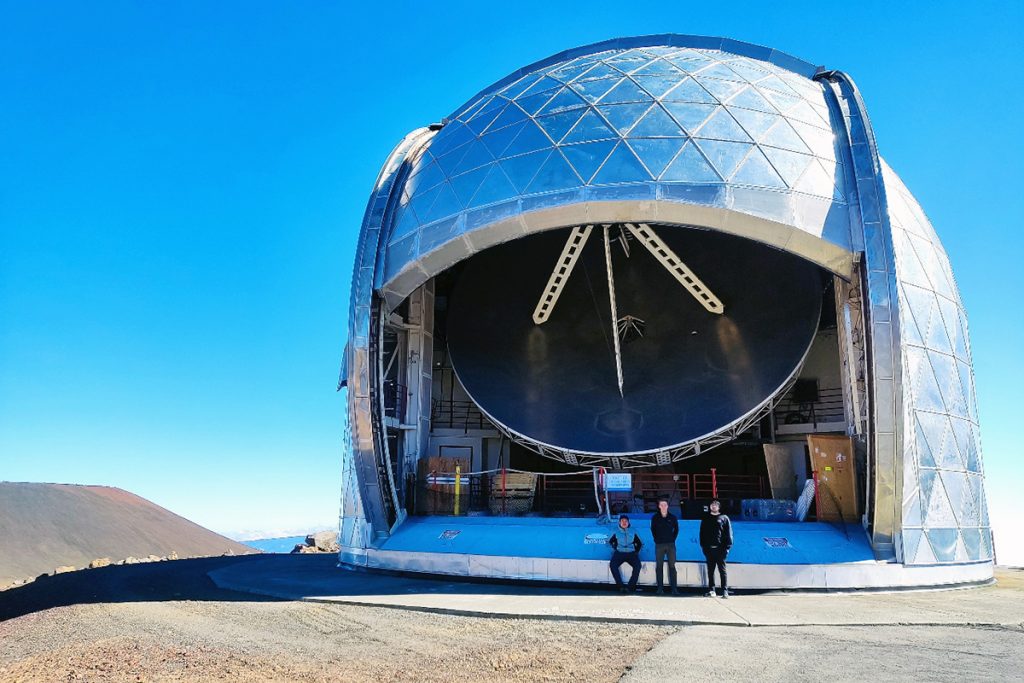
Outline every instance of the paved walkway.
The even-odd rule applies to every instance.
[[[602,590],[519,585],[499,585],[404,577],[338,568],[334,555],[277,555],[216,569],[208,574],[220,588],[286,599],[344,603],[465,615],[686,625],[700,624],[738,626],[939,625],[1000,626],[1024,629],[1024,570],[998,569],[997,585],[948,591],[916,591],[852,594],[794,593],[735,595],[728,601],[689,593],[679,597],[657,596],[650,593],[623,595]]]

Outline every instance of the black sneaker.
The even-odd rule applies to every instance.
[[[655,592],[657,596],[658,595],[663,595],[664,593],[664,591],[662,587],[658,587]]]
[[[673,588],[671,591],[671,595],[674,596],[679,596],[680,594],[678,590]]]
[[[723,599],[727,599],[730,597],[728,589],[723,589],[722,597]]]
[[[620,586],[618,590],[619,590],[619,592],[624,594],[627,592],[627,588],[624,586]]]

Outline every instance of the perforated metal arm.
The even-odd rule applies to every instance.
[[[538,325],[544,323],[550,316],[564,287],[593,228],[592,224],[573,228],[547,283],[533,314],[533,320]]]
[[[643,223],[635,224],[625,223],[626,227],[685,288],[710,312],[721,315],[724,311],[724,305],[655,232],[649,225]]]

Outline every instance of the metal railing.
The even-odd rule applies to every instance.
[[[410,513],[422,515],[479,515],[512,516],[530,514],[544,516],[587,516],[601,513],[606,499],[609,514],[630,513],[654,513],[659,500],[667,499],[671,508],[681,508],[687,501],[720,498],[724,500],[768,497],[765,477],[757,475],[719,475],[715,472],[695,474],[677,473],[634,473],[632,491],[598,491],[593,473],[540,473],[497,470],[485,473],[430,472],[417,478],[410,477],[408,490],[413,493],[408,501]]]
[[[465,401],[441,399],[434,399],[431,405],[431,429],[441,428],[460,429],[466,432],[471,429],[495,429],[492,424],[472,401]]]
[[[804,425],[809,424],[815,427],[820,423],[845,422],[845,416],[842,388],[830,388],[818,390],[818,400],[811,402],[798,402],[794,400],[791,392],[784,397],[777,405],[774,410],[774,415],[777,425]]]

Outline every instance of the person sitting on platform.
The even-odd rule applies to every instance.
[[[715,597],[715,584],[714,571],[717,566],[720,577],[723,598],[729,598],[727,578],[726,558],[733,542],[731,522],[728,516],[720,513],[720,501],[716,499],[711,501],[708,514],[702,519],[699,535],[699,540],[707,565],[708,588],[707,597]]]
[[[642,546],[641,540],[631,527],[629,517],[621,514],[618,527],[608,541],[613,549],[613,554],[609,564],[610,569],[616,584],[621,592],[627,592],[627,588],[624,584],[620,572],[620,568],[623,563],[628,563],[633,570],[628,585],[628,592],[635,592],[641,568],[641,563],[639,559],[639,552]]]
[[[669,504],[667,499],[659,499],[658,504],[658,511],[651,517],[651,530],[655,545],[657,590],[657,594],[663,594],[663,566],[667,559],[670,589],[672,595],[678,595],[677,584],[676,555],[676,541],[679,531],[678,519],[669,510]]]

